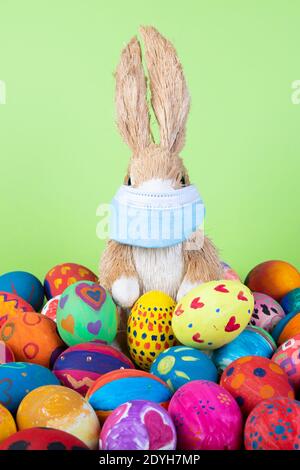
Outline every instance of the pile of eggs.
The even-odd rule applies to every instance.
[[[224,279],[201,284],[189,292],[177,303],[165,293],[157,291],[148,292],[141,296],[127,313],[127,345],[120,347],[118,331],[122,312],[115,304],[109,292],[99,285],[97,276],[86,267],[73,263],[59,264],[48,271],[43,284],[32,274],[20,271],[0,275],[0,450],[235,450],[239,449],[300,450],[300,404],[297,400],[300,392],[300,273],[295,267],[284,261],[267,261],[253,268],[243,284],[234,270],[224,262]]]

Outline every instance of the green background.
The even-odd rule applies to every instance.
[[[188,123],[187,143],[183,155],[193,183],[197,185],[205,200],[207,209],[206,230],[220,249],[222,257],[243,276],[257,263],[269,259],[284,259],[300,267],[299,236],[299,205],[300,105],[291,104],[292,82],[300,78],[300,5],[299,1],[253,0],[183,0],[153,0],[146,2],[139,0],[106,1],[100,0],[0,0],[0,79],[5,81],[7,89],[6,105],[0,105],[0,272],[18,269],[31,271],[41,278],[55,264],[68,261],[81,263],[96,271],[104,242],[96,238],[96,209],[100,202],[109,202],[122,181],[130,154],[117,132],[114,121],[114,82],[113,75],[122,47],[138,30],[139,24],[152,24],[174,42],[184,67],[192,99],[192,107]]]

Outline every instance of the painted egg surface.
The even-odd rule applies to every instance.
[[[16,314],[20,312],[27,312],[34,311],[33,307],[27,302],[17,295],[5,292],[0,292],[0,328],[7,319],[9,315]]]
[[[31,362],[42,365],[46,367],[51,367],[58,356],[65,348],[65,345],[57,333],[56,329],[56,325],[53,321],[41,314],[33,312],[26,312],[18,315],[10,316],[3,325],[0,331],[0,340],[4,341],[12,350],[17,361]]]
[[[97,276],[90,270],[84,266],[74,263],[63,263],[51,268],[45,277],[44,283],[45,293],[48,300],[58,295],[61,295],[66,288],[70,285],[75,283],[79,281],[90,281],[96,283],[98,280]]]
[[[290,382],[297,392],[300,388],[300,333],[285,342],[280,346],[271,359],[280,366],[286,373],[288,377]]]
[[[56,315],[58,331],[62,339],[70,346],[94,340],[99,340],[111,343],[117,335],[117,309],[109,293],[101,286],[92,282],[85,281],[70,285],[63,293],[58,306]]]
[[[275,327],[272,331],[272,336],[279,346],[280,345],[289,339],[299,334],[300,334],[300,312],[292,312],[286,315]]]
[[[57,309],[59,302],[61,296],[59,295],[52,298],[46,303],[41,312],[41,314],[45,315],[46,316],[52,320],[56,322],[56,315]]]
[[[0,450],[25,450],[29,451],[36,450],[49,450],[53,451],[62,450],[89,450],[89,448],[78,438],[66,432],[60,430],[40,427],[35,427],[33,428],[27,429],[17,432],[1,443]]]
[[[107,417],[112,411],[125,402],[133,400],[144,400],[146,396],[149,401],[161,404],[162,406],[166,407],[171,397],[172,393],[167,384],[157,377],[146,372],[138,370],[127,369],[125,370],[119,370],[110,372],[97,379],[87,392],[86,398],[96,412],[101,422],[104,422]]]
[[[0,443],[2,442],[17,431],[16,426],[14,419],[12,415],[8,409],[1,405],[0,406]]]
[[[273,329],[280,320],[285,317],[285,313],[281,305],[269,296],[268,295],[256,292],[253,292],[254,300],[254,309],[249,323],[253,326],[261,327],[262,328],[269,332]]]
[[[262,401],[256,406],[247,418],[245,429],[245,446],[246,450],[300,450],[300,402],[283,397],[279,397]]]
[[[10,411],[14,413],[17,409],[20,403],[27,394],[33,390],[43,385],[59,385],[59,382],[55,375],[48,369],[42,366],[34,364],[22,362],[12,362],[12,363],[0,365],[0,403]]]
[[[227,366],[237,359],[246,356],[252,355],[270,358],[276,349],[276,344],[271,335],[261,328],[253,327],[246,327],[246,329],[235,339],[221,348],[214,351],[212,358],[217,368],[221,373]]]
[[[231,280],[235,280],[241,282],[239,275],[226,263],[224,262],[222,262],[224,277],[224,279]]]
[[[173,423],[167,411],[157,403],[141,400],[126,402],[115,409],[105,422],[100,435],[100,449],[105,450],[176,450],[176,431]]]
[[[18,429],[21,430],[36,427],[43,427],[59,429],[63,431],[68,432],[84,442],[89,448],[94,449],[98,448],[98,443],[100,431],[100,427],[98,419],[93,409],[80,394],[68,388],[57,385],[47,385],[38,388],[29,393],[22,401],[18,409],[16,418]]]
[[[176,343],[176,339],[172,329],[172,317],[176,303],[171,297],[164,293],[159,291],[150,291],[141,296],[136,302],[132,309],[129,317],[127,326],[128,340],[128,346],[130,354],[135,363],[141,368],[148,371],[154,359],[163,351]]]
[[[7,273],[0,276],[0,290],[5,292],[15,294],[20,297],[32,306],[35,311],[39,311],[43,305],[44,297],[44,289],[40,281],[33,275],[29,273],[21,271],[15,271],[13,272]]]
[[[205,354],[203,352],[193,348],[182,346],[174,346],[161,353],[155,360],[152,365],[150,371],[153,374],[166,382],[172,391],[175,391],[187,382],[194,380],[209,380],[217,383],[218,375],[216,367],[211,359]]]
[[[253,296],[250,290],[238,281],[223,280],[221,281],[213,281],[201,284],[183,297],[177,305],[172,320],[172,325],[176,338],[184,345],[200,349],[217,349],[233,340],[242,332],[249,322],[253,309],[254,303]]]
[[[54,373],[63,385],[73,389],[84,396],[97,378],[108,372],[119,369],[123,369],[134,368],[133,363],[122,353],[116,349],[110,346],[104,345],[100,342],[90,342],[70,347],[61,354],[56,361],[53,368]]]
[[[220,383],[236,400],[244,414],[248,415],[256,405],[265,399],[282,396],[294,399],[294,391],[289,383],[287,374],[274,362],[267,358],[255,356],[245,356],[231,363],[223,372]]]
[[[223,388],[217,384],[209,381],[199,380],[187,383],[177,390],[171,399],[168,410],[176,428],[178,442],[177,446],[179,450],[236,450],[240,448],[242,436],[242,414],[237,404],[232,396]]]
[[[254,267],[249,273],[246,278],[245,283],[252,291],[259,292],[266,294],[278,301],[289,292],[294,289],[300,287],[300,273],[296,268],[287,262],[275,260],[271,260],[262,263]]]
[[[12,362],[16,361],[15,360],[15,358],[13,352],[9,346],[3,341],[0,341],[0,364],[4,364]]]
[[[285,295],[281,300],[281,305],[284,310],[287,314],[294,311],[300,311],[300,288],[296,288]]]

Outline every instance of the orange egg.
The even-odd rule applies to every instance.
[[[294,266],[284,261],[271,260],[262,263],[254,267],[249,273],[246,278],[245,283],[251,290],[269,295],[274,299],[278,301],[285,295],[292,290],[300,286],[300,273]]]
[[[35,312],[18,312],[18,314],[9,315],[2,327],[0,331],[0,340],[4,341],[13,351],[16,361],[32,362],[50,368],[60,353],[65,349],[65,345],[57,333],[55,322],[45,316]]]

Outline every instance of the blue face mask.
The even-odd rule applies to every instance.
[[[135,246],[147,248],[156,248],[169,247],[181,243],[189,238],[191,234],[202,226],[204,219],[205,210],[203,201],[195,186],[191,185],[180,189],[172,189],[162,192],[147,192],[125,185],[120,187],[112,201],[112,210],[110,224],[110,238],[120,243]]]

